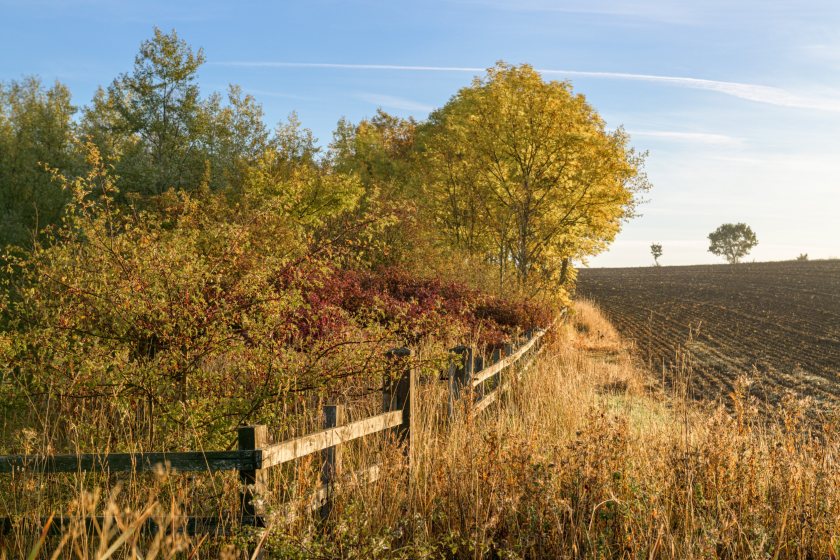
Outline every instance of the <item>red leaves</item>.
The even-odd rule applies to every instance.
[[[375,271],[321,268],[305,274],[296,274],[287,287],[295,287],[301,290],[306,305],[299,310],[292,319],[300,335],[309,340],[329,338],[354,322],[359,326],[373,322],[392,328],[409,344],[425,338],[443,336],[479,337],[484,342],[491,344],[505,341],[517,330],[524,331],[540,323],[543,315],[536,306],[523,301],[511,302],[470,289],[461,284],[426,278],[416,278],[397,268],[386,268]]]

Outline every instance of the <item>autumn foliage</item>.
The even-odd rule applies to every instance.
[[[89,150],[89,175],[73,180],[55,175],[73,199],[62,224],[34,252],[8,258],[11,272],[4,309],[10,330],[4,335],[3,356],[10,373],[2,387],[7,418],[17,418],[9,425],[56,424],[58,418],[88,419],[70,433],[54,429],[50,446],[97,446],[103,433],[119,448],[118,432],[128,441],[142,440],[149,448],[228,444],[232,428],[243,421],[282,422],[277,405],[307,390],[315,394],[380,383],[382,355],[389,347],[435,343],[441,360],[446,346],[467,340],[480,346],[497,345],[549,320],[551,313],[524,299],[489,294],[455,281],[413,275],[394,267],[359,267],[346,246],[318,240],[302,232],[297,222],[281,212],[266,192],[256,201],[247,197],[232,206],[223,194],[169,194],[156,212],[121,207],[114,202],[118,191],[93,146]],[[48,414],[31,416],[30,402],[52,401]]]
[[[142,44],[132,69],[99,90],[78,119],[65,87],[44,88],[37,79],[0,86],[0,249],[0,454],[230,449],[238,425],[265,423],[274,434],[291,434],[328,400],[379,407],[387,350],[410,346],[420,378],[435,379],[448,367],[451,347],[466,343],[485,353],[552,321],[569,301],[575,278],[574,263],[603,250],[634,211],[640,193],[647,188],[642,161],[622,130],[612,131],[569,83],[546,82],[529,66],[496,65],[424,122],[379,113],[358,123],[339,121],[331,144],[321,147],[294,113],[270,131],[257,101],[233,85],[226,96],[202,96],[196,77],[205,55],[172,33],[158,31]],[[517,142],[511,140],[528,123],[533,124]]]

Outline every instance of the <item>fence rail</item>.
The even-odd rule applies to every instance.
[[[476,387],[518,361],[524,354],[532,348],[543,335],[545,331],[539,331],[533,336],[521,347],[514,353],[504,358],[492,365],[482,370],[475,375],[472,381],[472,386]]]
[[[234,451],[123,453],[37,456],[33,455],[16,455],[0,456],[0,473],[10,473],[24,471],[50,473],[88,472],[95,471],[122,472],[129,471],[150,471],[168,463],[173,470],[188,472],[238,470],[260,468],[262,452],[258,450],[236,450]]]
[[[403,414],[400,409],[364,419],[348,424],[324,430],[272,445],[262,449],[262,464],[260,468],[267,468],[285,463],[319,451],[394,427],[401,426],[403,422]]]
[[[151,471],[164,465],[181,472],[238,471],[242,485],[241,514],[236,520],[199,517],[184,517],[186,532],[219,534],[229,532],[238,520],[239,524],[264,526],[264,514],[257,496],[263,492],[268,469],[318,452],[322,453],[321,485],[308,497],[310,510],[319,509],[322,517],[329,516],[331,495],[335,486],[377,480],[381,466],[375,465],[347,476],[342,473],[340,446],[354,440],[391,429],[403,445],[411,469],[412,434],[411,429],[415,373],[410,361],[411,351],[405,347],[388,352],[391,371],[383,386],[383,413],[349,423],[344,423],[344,407],[339,405],[324,406],[324,429],[279,443],[269,443],[266,425],[243,426],[238,429],[238,449],[230,451],[208,451],[55,455],[46,456],[24,455],[0,456],[0,473],[34,472],[38,473],[107,472],[128,472]],[[464,399],[477,412],[487,410],[512,383],[502,375],[514,366],[519,366],[518,378],[542,350],[541,342],[546,330],[536,330],[521,344],[510,344],[494,352],[491,365],[482,369],[485,357],[477,356],[473,348],[461,346],[451,350],[454,358],[449,370],[450,414],[454,414],[456,404]],[[10,518],[0,518],[0,534],[14,526]],[[161,529],[149,521],[143,529],[152,531]],[[496,382],[491,391],[486,391],[486,385],[493,378]]]

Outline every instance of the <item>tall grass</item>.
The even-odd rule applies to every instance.
[[[761,417],[743,385],[733,396],[735,415],[721,407],[699,406],[678,388],[668,396],[633,362],[620,339],[594,306],[581,303],[570,328],[558,335],[534,369],[527,371],[506,402],[478,417],[466,408],[449,424],[433,393],[422,399],[411,473],[390,472],[381,482],[339,497],[331,522],[309,533],[278,527],[267,543],[286,555],[333,557],[585,558],[826,558],[837,554],[840,543],[840,443],[835,425],[827,424],[815,433],[802,421],[803,403],[789,399],[773,419]]]
[[[733,413],[721,406],[699,405],[677,386],[666,394],[646,370],[638,367],[611,326],[591,303],[579,303],[570,325],[551,334],[546,350],[500,402],[479,415],[465,404],[449,419],[442,384],[419,386],[410,470],[400,448],[382,445],[379,437],[345,447],[346,473],[377,462],[383,466],[378,481],[367,484],[349,482],[337,487],[330,516],[322,522],[300,503],[294,516],[278,497],[280,488],[294,486],[300,496],[316,484],[317,457],[273,474],[264,499],[269,515],[268,529],[250,542],[269,557],[311,558],[837,558],[840,553],[840,438],[836,416],[816,428],[803,420],[807,403],[787,398],[772,418],[760,414],[743,381],[730,396]],[[41,558],[60,548],[59,556],[70,558],[146,557],[175,557],[209,558],[231,553],[246,540],[189,538],[174,532],[165,537],[141,537],[136,522],[144,515],[176,515],[189,495],[158,482],[149,486],[148,506],[115,510],[108,531],[72,530],[42,540],[37,530],[5,552],[10,559],[37,548]],[[681,374],[685,380],[691,373],[687,364]]]

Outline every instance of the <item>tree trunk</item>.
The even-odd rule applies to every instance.
[[[561,265],[560,278],[560,282],[561,286],[565,285],[568,280],[568,275],[570,260],[568,257],[563,257]]]

